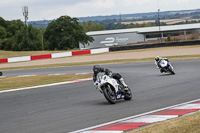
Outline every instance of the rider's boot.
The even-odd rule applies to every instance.
[[[128,88],[128,85],[124,82],[123,78],[120,78],[119,80],[124,87],[127,88]]]
[[[164,72],[163,69],[160,69],[160,72],[163,73]]]

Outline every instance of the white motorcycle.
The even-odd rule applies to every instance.
[[[131,100],[132,96],[132,94],[130,88],[126,88],[126,89],[115,79],[107,75],[104,75],[106,74],[102,72],[97,74],[97,80],[95,84],[96,86],[97,84],[97,90],[98,88],[100,92],[103,93],[107,101],[112,104],[115,104],[116,100],[122,99],[127,100]]]
[[[167,73],[171,73],[171,74],[175,75],[175,72],[173,71],[173,67],[170,63],[170,62],[165,60],[161,60],[159,63],[159,65],[160,65],[162,70],[166,73],[167,71]]]

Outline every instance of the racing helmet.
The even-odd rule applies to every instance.
[[[98,65],[94,65],[93,68],[93,72],[97,74],[98,73],[100,72],[100,68],[102,68]]]
[[[155,59],[157,61],[159,61],[160,57],[158,56],[156,56]]]

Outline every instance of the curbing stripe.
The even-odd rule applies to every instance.
[[[165,110],[157,112],[150,114],[148,115],[178,115],[178,116],[186,114],[200,110],[198,109],[168,109],[166,110]]]
[[[132,119],[125,121],[122,122],[140,122],[151,123],[163,121],[169,119],[175,118],[179,116],[177,115],[147,115],[134,119]]]
[[[200,99],[196,99],[196,100],[191,101],[175,105],[164,108],[163,108],[156,110],[141,114],[125,118],[121,119],[106,123],[91,127],[75,131],[69,133],[102,133],[106,131],[103,130],[99,130],[97,131],[93,130],[99,128],[103,127],[107,127],[116,123],[121,123],[140,122],[153,124],[153,123],[162,121],[178,117],[180,116],[190,114],[191,112],[194,113],[200,110],[199,108],[200,104]],[[182,112],[181,115],[151,115],[154,113],[163,112],[167,110],[174,110],[176,114],[178,109],[180,112],[180,110],[184,111],[184,114]],[[120,130],[119,127],[116,131],[116,133],[118,129],[119,133],[124,133],[122,132],[127,131],[129,130],[124,130],[121,128]],[[108,131],[105,133],[110,133],[110,131]],[[112,129],[115,130],[114,126]],[[129,124],[125,125],[128,126]],[[137,127],[140,128],[140,127],[141,126]],[[133,130],[132,129],[128,129],[131,130]],[[132,128],[134,129],[136,128]],[[195,106],[196,105],[198,106]],[[187,108],[184,108],[185,107]]]
[[[94,131],[124,131],[132,129],[139,128],[139,127],[151,124],[152,123],[137,122],[121,122],[113,124],[112,124],[97,128],[91,130]]]
[[[177,107],[171,109],[200,109],[200,103],[198,104],[190,103],[192,104],[189,104]]]
[[[123,131],[86,131],[83,133],[123,133]]]

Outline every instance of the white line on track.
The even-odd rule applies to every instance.
[[[14,89],[2,91],[0,91],[0,93],[10,92],[23,90],[27,90],[31,89],[44,87],[53,86],[65,84],[75,83],[85,81],[92,80],[92,78],[88,78],[84,79],[81,79],[70,81],[63,82],[50,84],[37,86],[22,88]]]

